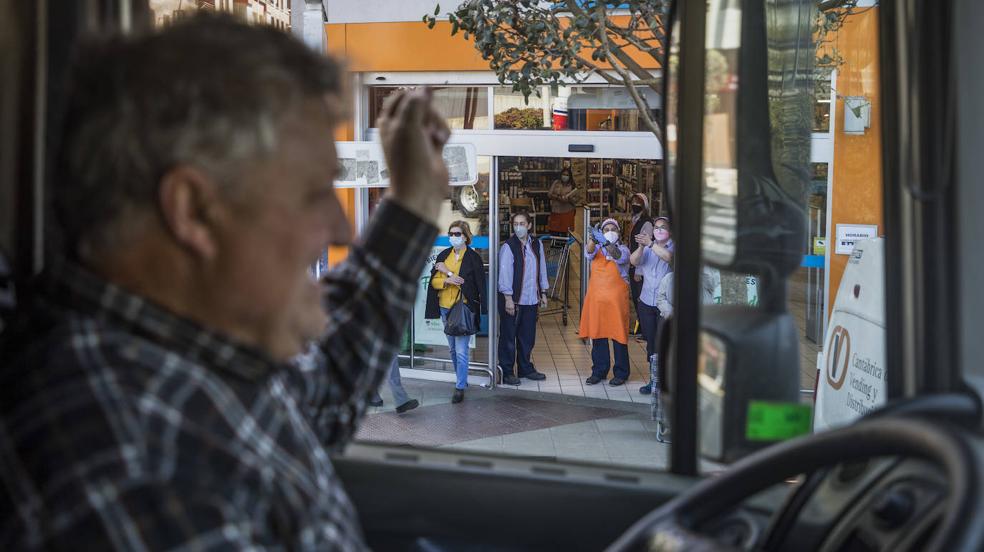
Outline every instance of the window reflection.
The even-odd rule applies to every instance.
[[[433,104],[439,113],[443,115],[450,129],[462,129],[466,130],[485,129],[489,128],[488,107],[488,88],[484,86],[478,87],[433,87]],[[376,128],[378,119],[382,111],[385,99],[390,95],[398,91],[413,88],[405,86],[377,86],[369,88],[369,128]]]
[[[542,86],[526,99],[523,94],[508,87],[494,87],[493,98],[496,129],[529,130],[619,131],[634,131],[645,132],[649,130],[645,125],[639,109],[626,89],[619,87],[591,86],[579,86],[561,87],[552,92],[551,87]],[[662,104],[660,96],[650,89],[638,88],[639,95],[645,97],[652,110],[652,117],[658,120]]]

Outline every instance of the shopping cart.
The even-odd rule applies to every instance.
[[[539,238],[543,246],[549,286],[548,298],[552,301],[560,300],[559,306],[541,311],[540,315],[544,315],[561,313],[563,325],[568,326],[568,290],[570,271],[570,252],[571,246],[575,241],[573,237],[543,236]]]

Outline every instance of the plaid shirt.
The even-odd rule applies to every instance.
[[[367,394],[378,386],[396,352],[415,297],[416,282],[437,231],[433,227],[393,203],[383,203],[362,244],[325,279],[324,300],[330,321],[315,362],[277,363],[255,350],[180,318],[71,265],[60,266],[32,310],[5,333],[0,354],[0,549],[355,550],[366,548],[355,512],[329,460],[328,451],[346,445],[365,411]]]

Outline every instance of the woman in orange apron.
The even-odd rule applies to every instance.
[[[606,379],[610,368],[609,340],[611,340],[615,359],[613,376],[608,385],[617,386],[624,384],[629,377],[628,338],[629,310],[629,286],[628,282],[629,250],[620,240],[620,226],[614,219],[607,219],[602,226],[605,244],[598,245],[593,239],[589,239],[585,248],[585,256],[591,260],[589,284],[582,311],[579,336],[592,339],[592,375],[586,379],[586,384],[593,385]]]

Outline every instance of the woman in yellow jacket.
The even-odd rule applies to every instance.
[[[487,288],[485,270],[481,256],[471,247],[472,235],[469,223],[459,220],[450,224],[448,234],[451,246],[438,254],[431,276],[431,284],[428,291],[424,318],[431,319],[441,318],[445,323],[449,311],[463,293],[462,300],[475,316],[475,327],[478,328],[482,311],[487,310],[486,299]],[[449,353],[456,375],[456,385],[452,397],[452,403],[460,403],[463,399],[467,381],[469,361],[469,347],[472,336],[454,336],[448,335]]]

